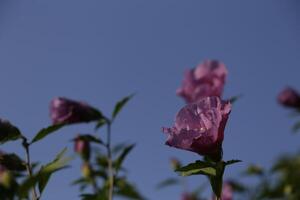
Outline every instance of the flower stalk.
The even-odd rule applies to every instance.
[[[26,156],[26,167],[29,177],[32,177],[32,169],[30,156],[30,152],[29,148],[30,144],[27,142],[27,138],[23,137],[22,136],[23,141],[22,144],[25,150]],[[38,197],[35,186],[34,186],[32,190],[32,200],[38,200]]]
[[[112,200],[113,198],[114,179],[114,173],[112,160],[111,145],[111,121],[107,122],[107,139],[106,146],[107,152],[108,166],[109,182],[108,199],[108,200]]]

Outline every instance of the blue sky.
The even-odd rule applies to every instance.
[[[208,1],[200,0],[178,1],[170,0],[159,1],[121,0],[106,1],[88,0],[15,1],[1,0],[0,5],[0,84],[1,91],[0,106],[0,116],[9,120],[20,128],[28,137],[32,137],[39,128],[49,125],[48,103],[53,97],[62,96],[86,101],[109,114],[118,99],[133,92],[137,92],[137,96],[125,108],[113,127],[113,141],[137,142],[137,146],[126,162],[130,178],[149,199],[169,200],[178,199],[182,189],[176,187],[159,191],[155,190],[155,185],[164,178],[177,175],[169,169],[169,158],[175,156],[185,163],[198,159],[197,155],[192,153],[170,148],[164,145],[165,137],[161,132],[161,127],[172,125],[175,114],[185,103],[174,94],[181,82],[184,70],[197,64],[207,58],[219,59],[227,65],[229,72],[225,93],[225,97],[243,94],[242,98],[235,104],[225,133],[224,150],[225,159],[240,159],[245,161],[232,167],[226,172],[226,177],[235,177],[250,163],[258,163],[268,167],[280,152],[295,152],[300,146],[300,136],[290,134],[290,128],[294,121],[289,116],[289,112],[279,106],[276,101],[276,96],[283,87],[290,85],[300,90],[300,16],[299,12],[300,4],[298,0],[256,0],[246,1],[232,0],[222,1],[212,0]],[[92,132],[92,125],[82,125],[66,128],[33,147],[32,154],[34,160],[48,161],[67,144],[71,153],[72,147],[68,140],[79,132]],[[73,161],[73,168],[54,176],[44,194],[44,200],[63,199],[78,199],[77,188],[68,186],[79,174],[79,161]],[[22,156],[23,152],[17,142],[0,148],[9,151],[15,151]],[[189,179],[189,185],[191,189],[205,180],[202,176]]]

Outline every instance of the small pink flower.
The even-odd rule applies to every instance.
[[[76,101],[61,97],[60,97],[53,99],[50,104],[50,116],[54,124],[67,123],[67,124],[84,122],[88,122],[96,120],[100,118],[101,114],[94,108],[85,103]]]
[[[206,97],[201,99],[197,102],[192,104],[188,104],[180,110],[176,116],[175,125],[171,128],[163,128],[163,132],[167,134],[168,136],[166,144],[173,147],[190,151],[195,152],[201,155],[216,155],[220,151],[222,144],[224,135],[224,131],[229,114],[231,110],[231,105],[229,102],[225,102],[221,101],[219,97]]]
[[[226,66],[222,63],[218,61],[214,60],[206,60],[195,68],[187,71],[183,80],[182,85],[177,91],[177,95],[183,97],[187,103],[191,103],[195,102],[204,97],[212,96],[216,96],[221,97],[223,92],[224,85],[226,80],[227,72]]]
[[[279,103],[283,105],[283,106],[295,108],[300,108],[300,95],[297,91],[292,88],[289,87],[285,89],[278,95],[278,99]]]

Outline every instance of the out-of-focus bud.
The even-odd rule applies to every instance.
[[[194,103],[200,100],[205,97],[214,96],[221,97],[222,95],[225,82],[227,75],[227,68],[223,63],[216,60],[205,60],[203,63],[199,64],[196,68],[188,70],[185,75],[183,80],[182,85],[177,91],[177,95],[183,97],[187,103]]]
[[[300,108],[300,95],[295,89],[291,88],[288,87],[279,93],[278,98],[278,102],[284,106],[294,108]]]
[[[170,161],[171,166],[173,170],[175,170],[181,167],[181,164],[179,160],[175,158],[171,158]]]
[[[7,171],[4,167],[0,166],[0,185],[1,185],[8,189],[9,187],[10,189],[12,185],[14,180],[12,173],[8,170]]]
[[[78,136],[74,139],[74,151],[79,154],[82,158],[83,160],[88,161],[90,158],[90,145],[89,141],[88,141],[83,137],[81,137],[80,135]]]
[[[85,163],[82,165],[81,172],[83,177],[88,179],[89,178],[92,176],[92,170],[91,166],[87,163]]]

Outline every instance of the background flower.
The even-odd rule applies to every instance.
[[[88,122],[99,119],[101,117],[101,113],[99,113],[96,109],[85,103],[76,101],[61,97],[60,97],[53,99],[50,104],[50,116],[54,124],[67,123],[67,124],[74,123],[84,122]]]
[[[225,82],[227,74],[227,70],[224,64],[216,60],[206,60],[195,68],[187,71],[186,72],[182,85],[177,91],[177,95],[183,97],[187,103],[195,102],[199,100],[204,97],[211,96],[216,96],[221,97],[222,95]]]
[[[278,98],[279,103],[283,105],[283,106],[295,108],[300,108],[300,96],[298,92],[294,89],[289,87],[279,93]]]

